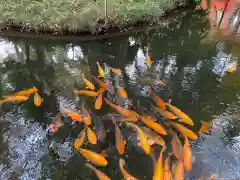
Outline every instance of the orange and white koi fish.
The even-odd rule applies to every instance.
[[[159,157],[155,166],[154,171],[153,180],[164,180],[163,164],[163,153],[165,149],[164,147],[163,147],[160,153]]]
[[[202,124],[200,128],[198,133],[204,133],[208,132],[211,127],[212,127],[213,121],[208,122],[202,121],[201,120],[201,124]]]
[[[123,89],[125,88],[119,87],[119,93],[123,98],[127,98],[127,92]]]
[[[126,143],[126,140],[124,140],[122,134],[121,136],[121,132],[117,124],[115,124],[115,133],[116,147],[120,155],[121,153],[121,155],[124,154],[125,147]]]
[[[104,72],[102,68],[99,63],[100,62],[96,62],[98,67],[98,68],[99,77],[104,77]]]
[[[77,95],[82,95],[94,97],[98,96],[98,92],[85,90],[74,90],[74,93]]]
[[[34,87],[26,90],[23,90],[13,94],[14,95],[4,96],[2,97],[6,98],[10,96],[27,96],[31,94],[35,93],[39,90],[38,89]]]
[[[83,78],[84,82],[86,86],[86,88],[93,90],[95,89],[95,88],[94,84],[84,77]]]
[[[95,81],[101,88],[106,89],[108,87],[109,83],[105,82],[94,76],[92,76],[92,77]]]
[[[167,135],[167,131],[159,124],[150,118],[151,117],[140,116],[140,120],[148,127],[158,133],[162,135]]]
[[[173,154],[175,155],[178,160],[182,160],[183,156],[183,148],[182,144],[180,140],[176,134],[174,134],[171,141]]]
[[[169,166],[169,158],[168,158],[164,160],[164,180],[173,180],[173,176],[171,170]]]
[[[189,172],[191,171],[192,167],[192,154],[189,142],[187,137],[185,137],[184,144],[184,166],[186,171]]]
[[[149,144],[148,143],[147,138],[143,131],[136,125],[132,123],[128,122],[126,124],[127,126],[132,128],[135,129],[136,133],[137,132],[139,139],[140,143],[139,143],[141,148],[143,149],[146,154],[149,154],[151,152],[151,148]]]
[[[176,168],[174,175],[175,180],[184,180],[184,166],[182,161],[179,161]]]
[[[174,114],[170,112],[157,107],[154,107],[155,109],[159,114],[167,119],[169,119],[174,120],[178,118],[178,117],[174,115]]]
[[[120,169],[124,178],[124,180],[138,180],[138,179],[129,174],[124,168],[125,164],[125,160],[121,158],[119,161],[119,163]]]
[[[88,139],[91,144],[97,144],[97,137],[93,130],[91,128],[87,127],[87,135]]]
[[[86,167],[87,167],[93,171],[98,178],[100,180],[111,180],[109,177],[99,170],[95,168],[95,167],[88,163],[86,163]]]
[[[57,130],[58,132],[58,130],[62,125],[63,127],[63,123],[61,117],[61,111],[56,117],[55,123],[51,124],[47,127],[46,131],[49,132],[55,133]]]
[[[95,109],[99,110],[102,106],[102,102],[103,96],[102,87],[99,91],[99,94],[97,98],[96,99],[95,105]]]
[[[85,140],[86,134],[86,128],[84,128],[80,133],[78,138],[75,140],[74,144],[74,148],[77,150],[82,146]]]
[[[183,136],[187,137],[192,140],[197,140],[197,136],[194,132],[180,124],[171,122],[169,122],[172,126],[180,132]]]
[[[150,68],[152,64],[152,61],[150,56],[148,54],[146,60],[146,65]]]
[[[163,109],[164,111],[166,108],[166,104],[165,103],[161,98],[154,94],[152,90],[150,89],[149,91],[151,96],[153,100],[159,108]]]
[[[193,120],[178,108],[168,103],[167,105],[170,110],[177,116],[183,120],[183,122],[191,126],[192,126],[194,125]]]
[[[34,95],[34,103],[38,108],[42,103],[42,99],[38,93],[37,91]]]
[[[111,68],[111,71],[116,75],[121,75],[121,70],[116,68]]]
[[[93,164],[97,165],[98,166],[107,166],[108,162],[103,156],[97,153],[86,149],[81,148],[78,150],[82,156],[88,160]]]
[[[82,121],[83,119],[81,115],[71,110],[65,108],[61,108],[61,111],[68,116],[72,118],[72,120],[77,121]]]

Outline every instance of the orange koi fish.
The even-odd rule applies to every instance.
[[[28,99],[28,96],[10,96],[5,99],[0,101],[0,104],[7,102],[12,102],[16,101],[20,102],[25,101]]]
[[[192,167],[192,154],[189,142],[187,137],[185,137],[184,144],[184,166],[186,171],[189,172],[191,171]]]
[[[98,68],[99,77],[104,77],[104,72],[102,68],[99,63],[100,62],[96,62],[98,67]]]
[[[120,114],[124,116],[130,117],[136,119],[137,119],[139,115],[137,115],[139,114],[133,111],[127,110],[123,108],[112,103],[106,99],[104,99],[106,103],[112,107],[114,109]]]
[[[180,140],[176,134],[174,134],[171,141],[173,154],[175,155],[178,160],[182,160],[183,156],[183,148],[182,144]]]
[[[83,78],[84,82],[86,86],[86,88],[93,90],[95,89],[95,87],[93,83],[92,83],[84,77]]]
[[[149,144],[148,143],[147,138],[142,130],[136,125],[132,123],[128,122],[126,124],[127,126],[132,128],[135,129],[135,130],[137,133],[138,134],[140,143],[139,143],[141,148],[143,149],[146,154],[149,154],[151,152],[151,148]]]
[[[187,125],[193,126],[194,124],[192,119],[179,109],[176,107],[168,103],[167,105],[170,110],[180,118],[185,122],[183,123],[189,124]]]
[[[124,180],[138,180],[138,179],[129,174],[124,168],[125,164],[125,160],[121,158],[119,161],[119,163],[120,169],[124,178]]]
[[[172,126],[180,132],[183,136],[187,137],[192,140],[197,140],[197,136],[194,132],[180,124],[171,122],[169,122]]]
[[[82,95],[95,97],[98,96],[98,92],[85,90],[74,90],[74,93],[77,95]]]
[[[101,88],[106,89],[108,87],[108,83],[100,80],[100,79],[94,76],[91,77],[95,80],[95,81]]]
[[[173,176],[169,166],[169,158],[168,158],[164,160],[164,180],[173,180]]]
[[[115,124],[115,133],[116,147],[120,155],[121,153],[121,155],[124,154],[125,147],[126,143],[126,140],[124,140],[122,134],[121,136],[121,132],[117,124]]]
[[[174,176],[175,180],[184,180],[184,166],[182,161],[179,161],[176,168]]]
[[[64,108],[62,108],[61,111],[68,116],[72,118],[72,120],[77,121],[82,121],[83,119],[81,115],[71,110]]]
[[[97,144],[97,137],[93,130],[91,128],[87,127],[87,135],[88,139],[91,144]]]
[[[212,127],[213,121],[208,122],[202,121],[201,120],[201,124],[202,124],[200,128],[198,133],[204,133],[208,132],[211,127]]]
[[[39,90],[38,89],[34,87],[26,90],[23,90],[13,94],[14,95],[4,96],[2,97],[6,98],[10,96],[27,96],[31,94],[35,93]]]
[[[98,166],[107,166],[108,162],[103,156],[97,153],[86,149],[81,148],[78,150],[82,156],[88,160],[93,164],[97,165]]]
[[[34,95],[34,104],[38,107],[41,105],[42,101],[42,99],[38,93],[37,91]]]
[[[98,178],[100,180],[112,180],[102,172],[99,170],[95,168],[95,167],[88,163],[86,163],[86,167],[87,167],[93,171]]]
[[[86,126],[90,126],[92,122],[91,116],[90,115],[87,115],[82,117],[83,119],[83,121]]]
[[[148,54],[146,60],[146,65],[150,68],[152,64],[152,61],[150,56]]]
[[[127,92],[123,89],[125,88],[119,87],[119,91],[120,95],[124,98],[127,98]]]
[[[140,116],[140,120],[148,127],[158,133],[162,135],[167,135],[167,133],[165,129],[159,124],[150,118],[148,117]]]
[[[163,164],[163,153],[165,149],[164,147],[163,147],[160,153],[159,157],[155,166],[154,171],[153,180],[164,180]]]
[[[111,71],[116,75],[121,75],[121,70],[120,69],[112,68],[111,67]]]
[[[151,96],[153,100],[159,108],[163,109],[164,111],[166,109],[166,105],[164,101],[159,97],[155,95],[151,89],[149,91]]]
[[[86,131],[85,133],[86,129],[85,127],[80,133],[78,138],[77,138],[74,143],[74,147],[77,151],[83,144],[86,136]]]
[[[177,119],[177,116],[176,116],[170,112],[162,109],[160,108],[154,107],[155,109],[159,114],[167,119],[169,119],[173,120]]]
[[[142,129],[144,133],[147,137],[149,145],[158,144],[158,145],[165,146],[165,142],[163,138],[160,136],[156,134],[156,133],[149,129],[145,127],[140,128]]]
[[[97,98],[96,99],[95,105],[95,109],[99,110],[100,109],[102,105],[103,93],[101,89],[102,89],[102,87],[99,91],[99,94]],[[101,90],[101,91],[100,92],[100,90]]]

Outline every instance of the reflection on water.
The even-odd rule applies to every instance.
[[[149,106],[149,102],[146,96],[146,88],[153,80],[163,80],[170,83],[166,88],[158,88],[159,93],[167,101],[170,97],[175,105],[182,109],[193,118],[199,130],[200,121],[214,119],[214,126],[210,133],[200,136],[198,141],[192,143],[194,159],[193,171],[187,175],[193,179],[200,176],[209,176],[215,174],[220,177],[240,177],[239,159],[240,95],[240,85],[239,81],[240,72],[238,68],[231,73],[227,72],[233,62],[238,63],[240,56],[239,46],[229,41],[202,41],[208,34],[208,21],[204,16],[204,12],[190,12],[164,28],[99,41],[81,42],[74,44],[64,42],[48,41],[24,40],[5,38],[0,40],[0,96],[36,86],[44,100],[43,105],[37,109],[31,101],[16,105],[6,104],[1,107],[0,113],[1,117],[0,126],[0,179],[24,179],[28,180],[35,179],[95,179],[84,165],[84,159],[74,151],[72,144],[79,132],[79,128],[66,122],[63,128],[53,136],[48,136],[45,130],[47,125],[53,122],[51,118],[57,115],[59,107],[79,108],[82,99],[74,96],[73,89],[83,87],[82,76],[91,79],[91,74],[96,75],[96,60],[101,63],[107,75],[106,78],[110,78],[109,67],[119,68],[124,72],[118,83],[127,90],[133,106],[139,104],[145,107]],[[152,173],[152,168],[144,168],[152,165],[148,158],[139,158],[140,156],[133,148],[128,147],[129,157],[127,161],[129,170],[133,175],[142,179],[151,179]],[[108,169],[103,170],[107,174],[117,180],[122,178],[118,169],[118,156],[114,149],[110,157]],[[147,69],[144,63],[147,51],[151,56],[153,61],[152,69]],[[98,118],[104,118],[110,111],[109,107],[97,112]],[[93,101],[87,98],[85,106],[92,107]],[[54,150],[49,148],[54,146]],[[110,137],[109,142],[113,141]]]

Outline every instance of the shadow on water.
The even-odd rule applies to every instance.
[[[133,108],[138,104],[146,108],[150,106],[150,102],[146,94],[148,84],[155,80],[167,81],[169,85],[163,88],[157,87],[158,94],[166,101],[171,98],[173,104],[182,109],[193,118],[196,124],[195,131],[199,129],[201,120],[209,121],[214,118],[214,126],[210,133],[201,135],[197,141],[192,143],[194,164],[192,172],[186,175],[191,179],[201,176],[209,177],[212,173],[225,178],[240,177],[239,152],[240,102],[240,85],[239,81],[240,71],[238,67],[232,74],[227,72],[228,66],[233,62],[239,63],[240,54],[239,47],[229,41],[202,41],[208,36],[209,24],[203,11],[188,13],[167,26],[156,30],[96,41],[82,42],[73,44],[64,42],[24,40],[7,38],[1,39],[0,46],[0,96],[5,95],[35,86],[39,89],[39,93],[44,99],[43,103],[39,108],[35,107],[32,101],[15,105],[5,104],[1,107],[0,136],[0,179],[54,179],[58,180],[65,179],[96,179],[84,165],[85,161],[73,148],[72,144],[81,129],[81,125],[71,125],[68,120],[64,121],[65,126],[53,136],[47,136],[45,129],[48,124],[52,123],[52,117],[56,116],[62,106],[77,110],[83,97],[75,97],[72,90],[83,88],[82,75],[91,80],[91,75],[97,75],[96,60],[103,64],[107,79],[112,77],[109,73],[109,67],[119,68],[124,72],[117,82],[127,89]],[[145,157],[134,149],[134,145],[130,144],[127,149],[128,155],[127,163],[128,169],[133,175],[141,179],[151,179],[152,173],[152,164],[149,158]],[[102,170],[115,180],[122,178],[118,166],[119,157],[115,149],[111,148],[108,167]],[[107,123],[109,142],[99,147],[89,147],[99,152],[105,148],[112,147],[114,142],[113,134],[111,130],[112,126]],[[152,57],[153,63],[152,68],[148,69],[144,64],[147,52]],[[97,113],[98,118],[103,118],[106,114],[111,113],[111,109],[105,105],[102,110]],[[86,108],[93,107],[93,98],[86,98]],[[55,150],[48,148],[54,144]]]

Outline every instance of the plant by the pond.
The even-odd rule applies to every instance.
[[[111,120],[115,128],[116,149],[120,155],[126,155],[125,148],[127,142],[121,133],[120,127],[124,126],[135,131],[139,139],[139,146],[145,154],[149,155],[152,159],[154,164],[154,169],[153,180],[177,179],[184,179],[184,171],[190,172],[192,168],[192,154],[189,140],[197,140],[197,135],[188,127],[193,127],[194,123],[192,119],[181,110],[168,102],[168,104],[155,93],[152,84],[149,88],[149,95],[154,102],[152,106],[157,119],[141,111],[135,111],[119,106],[112,102],[114,99],[104,98],[105,103],[115,110],[118,113],[122,115],[122,118],[118,121],[112,116]],[[93,171],[100,180],[109,180],[109,177],[92,165],[106,167],[108,164],[107,155],[103,153],[98,153],[91,150],[82,148],[82,145],[88,142],[94,145],[98,144],[99,134],[96,133],[92,127],[93,124],[92,119],[96,120],[93,112],[83,109],[81,114],[65,108],[61,108],[54,123],[47,128],[47,131],[54,133],[63,125],[61,118],[61,114],[64,114],[72,119],[74,123],[84,123],[84,127],[75,141],[73,145],[76,150],[87,160],[86,166]],[[86,86],[84,90],[74,90],[76,95],[87,96],[96,98],[95,105],[95,109],[100,110],[103,104],[103,95],[107,93],[111,93],[110,90],[112,87],[112,82],[106,82],[103,80],[105,73],[99,63],[97,63],[99,76],[92,79],[97,83],[93,83],[84,77],[84,82]],[[38,93],[38,89],[34,87],[27,90],[24,90],[5,97],[5,99],[0,101],[1,103],[9,101],[23,101],[28,99],[28,96],[34,93],[34,103],[37,107],[41,105],[42,100]],[[119,159],[119,167],[125,180],[137,180],[125,168],[125,161],[123,157]],[[117,86],[115,94],[127,101],[129,96],[123,87]],[[211,126],[211,124],[202,121],[202,125],[197,134],[208,131]],[[153,153],[154,144],[162,147],[158,158],[156,160]],[[112,74],[116,77],[121,76],[121,69],[111,68]],[[167,137],[171,139],[171,148],[168,149],[164,139]],[[149,55],[146,60],[146,64],[150,69],[151,65],[151,59]],[[168,154],[167,158],[163,159],[163,153],[167,150],[173,152]],[[155,82],[154,85],[166,85],[163,83]],[[25,97],[25,100],[15,97]],[[183,140],[183,145],[180,139],[181,137]],[[88,141],[86,142],[85,141],[87,137]]]

